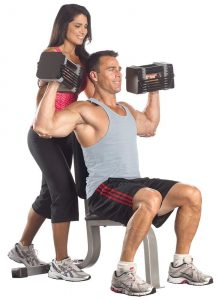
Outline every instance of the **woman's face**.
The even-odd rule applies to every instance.
[[[75,45],[81,45],[83,42],[88,31],[88,23],[87,18],[85,15],[81,14],[79,15],[77,15],[68,25],[66,37],[66,39],[70,42]]]

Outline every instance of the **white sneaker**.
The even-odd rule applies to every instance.
[[[191,258],[189,259],[184,259],[183,264],[180,264],[182,265],[175,267],[171,262],[169,269],[169,273],[167,281],[170,283],[179,284],[187,283],[187,284],[199,286],[206,285],[213,283],[213,279],[211,276],[204,274],[195,267],[193,263],[193,259]]]
[[[116,271],[114,271],[112,279],[111,290],[118,293],[121,293],[132,296],[142,296],[152,294],[156,292],[156,289],[152,286],[143,280],[137,275],[135,271],[131,271],[125,272],[118,276]]]
[[[23,246],[19,243],[16,243],[14,248],[10,250],[9,254],[8,252],[8,257],[16,262],[21,263],[22,263],[27,267],[31,267],[35,266],[46,265],[46,263],[42,261],[37,257],[36,250],[34,249],[34,245],[32,244],[29,246]]]
[[[69,281],[82,281],[87,280],[91,278],[91,276],[83,271],[72,261],[70,257],[69,257],[65,259],[59,262],[58,262],[55,260],[52,261],[50,269],[48,275],[50,278],[57,279],[61,279]]]

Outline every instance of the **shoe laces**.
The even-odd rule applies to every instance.
[[[63,265],[67,268],[68,271],[79,271],[77,272],[81,271],[71,259],[72,258],[68,258],[64,263]]]
[[[197,273],[198,275],[203,276],[205,275],[199,270],[198,269],[193,263],[193,261],[189,262],[191,263],[186,263],[187,267],[187,270],[191,269],[192,271]]]
[[[38,257],[37,256],[37,252],[38,254],[37,250],[36,250],[33,248],[30,249],[29,247],[27,251],[26,250],[27,257],[27,261],[29,262],[33,262],[34,260],[39,261]]]
[[[146,283],[141,277],[136,274],[136,272],[128,272],[128,275],[129,279],[132,279],[130,280],[139,284],[145,284]]]

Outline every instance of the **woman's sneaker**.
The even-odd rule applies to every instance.
[[[59,261],[53,260],[48,274],[49,277],[55,279],[61,279],[69,281],[82,281],[90,279],[91,276],[83,271],[72,261],[70,257],[69,257],[61,261]]]
[[[191,258],[189,259],[184,259],[183,264],[180,264],[182,265],[175,267],[171,262],[169,269],[168,282],[176,284],[180,284],[187,283],[187,284],[199,286],[206,285],[213,283],[213,279],[211,276],[204,274],[195,267],[193,263],[193,259]]]
[[[137,275],[135,271],[131,271],[125,272],[119,275],[118,276],[116,271],[114,271],[112,279],[111,290],[118,293],[121,293],[132,296],[142,296],[152,294],[156,292],[156,289],[152,286],[143,280]]]
[[[44,265],[47,263],[41,261],[37,256],[36,251],[34,248],[34,245],[32,244],[29,246],[24,246],[19,243],[16,243],[14,248],[12,248],[8,254],[8,257],[16,262],[21,263],[23,263],[26,267],[30,267]]]

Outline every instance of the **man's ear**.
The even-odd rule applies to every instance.
[[[91,71],[89,75],[91,79],[94,83],[98,81],[97,74],[97,72],[95,71]]]

